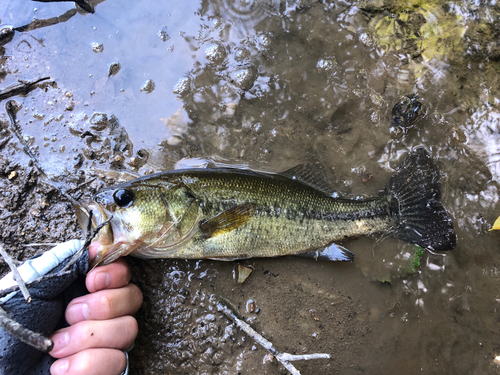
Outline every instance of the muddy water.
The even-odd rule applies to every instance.
[[[453,218],[458,237],[458,248],[443,255],[425,251],[415,266],[416,247],[386,237],[362,238],[342,243],[357,254],[354,264],[333,264],[290,258],[241,261],[255,270],[242,286],[234,282],[235,263],[131,260],[135,281],[145,293],[145,303],[138,315],[141,331],[131,356],[133,372],[140,374],[282,374],[286,371],[276,362],[263,361],[266,353],[215,309],[215,299],[223,297],[279,350],[295,353],[331,352],[333,359],[297,363],[303,374],[379,374],[420,373],[497,374],[500,370],[494,359],[500,352],[500,234],[487,231],[500,212],[499,197],[500,163],[499,6],[495,1],[480,6],[472,2],[368,2],[264,1],[142,2],[94,1],[95,14],[89,14],[70,3],[40,3],[5,1],[0,10],[0,25],[26,26],[0,49],[0,88],[50,75],[51,81],[25,96],[12,97],[22,107],[17,114],[26,140],[51,178],[80,198],[124,178],[211,160],[276,172],[304,162],[314,163],[340,195],[376,195],[411,148],[422,146],[429,150],[442,172],[442,201]],[[56,190],[44,184],[8,127],[6,113],[0,114],[0,156],[2,240],[20,260],[32,252],[19,245],[28,242],[57,242],[80,235],[73,214]],[[415,119],[404,127],[393,126],[392,107],[405,96],[415,94],[422,105]],[[256,309],[246,310],[251,301]]]

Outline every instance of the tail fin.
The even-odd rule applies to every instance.
[[[385,188],[384,193],[391,197],[391,210],[396,222],[393,235],[397,238],[427,248],[438,251],[451,250],[456,246],[456,236],[451,219],[439,200],[441,196],[439,171],[425,149],[421,148],[412,152],[403,162]]]

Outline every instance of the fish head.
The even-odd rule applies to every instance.
[[[90,212],[92,212],[91,226],[94,230],[100,225],[107,222],[95,236],[98,243],[97,256],[91,261],[91,268],[101,264],[108,264],[122,256],[128,255],[138,248],[148,246],[157,241],[158,237],[168,237],[171,231],[175,228],[176,216],[175,207],[169,201],[169,192],[166,188],[147,184],[135,183],[126,183],[113,187],[103,189],[93,196],[91,201],[76,204],[75,209],[79,223],[85,231],[89,223]]]

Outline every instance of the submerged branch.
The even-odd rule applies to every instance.
[[[38,87],[38,83],[47,80],[51,77],[44,77],[33,81],[23,81],[19,80],[19,83],[6,88],[0,91],[0,101],[9,98],[13,96],[22,95],[26,95],[33,90]]]
[[[93,7],[84,0],[32,0],[32,1],[49,3],[50,2],[73,2],[80,6],[82,9],[89,13],[95,13],[95,11]]]
[[[293,375],[300,375],[300,373],[289,361],[301,360],[320,359],[322,358],[327,359],[331,358],[331,354],[322,354],[322,353],[306,355],[294,355],[287,353],[282,353],[275,348],[272,343],[254,330],[250,325],[239,318],[236,315],[232,310],[220,301],[218,301],[218,307],[221,312],[229,318],[243,331],[259,344],[267,350]]]

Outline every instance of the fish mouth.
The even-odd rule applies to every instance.
[[[87,202],[83,203],[77,203],[73,204],[77,219],[81,227],[84,232],[95,231],[97,228],[108,220],[108,216],[101,206],[92,202]],[[114,242],[114,237],[112,227],[110,223],[103,225],[93,239],[99,243],[98,251],[95,257],[90,264],[91,269],[97,265],[102,261],[104,254],[104,249],[113,244]],[[91,219],[89,224],[89,218]]]

